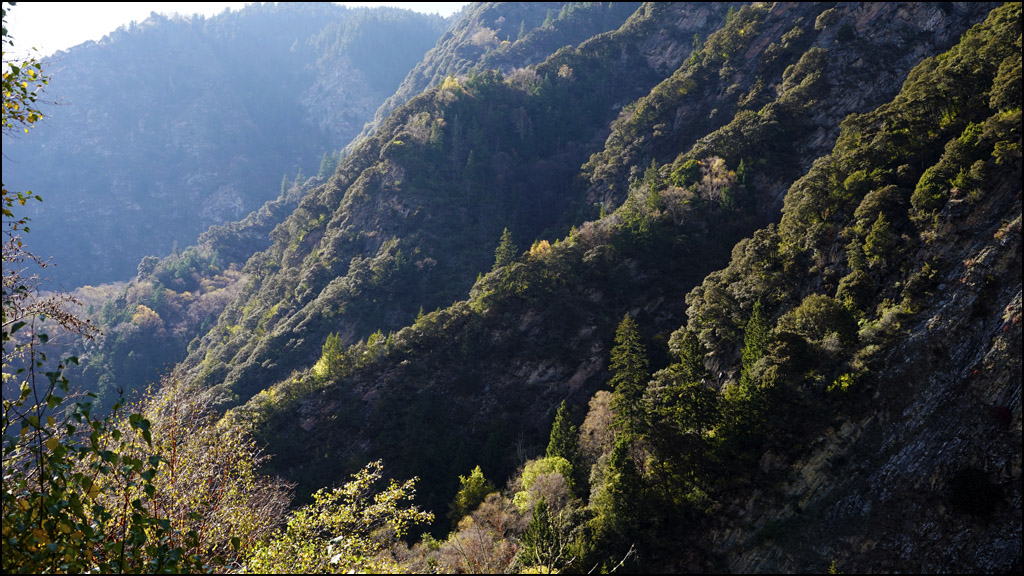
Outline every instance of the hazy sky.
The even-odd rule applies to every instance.
[[[105,35],[134,20],[140,22],[146,19],[151,12],[188,15],[198,13],[208,16],[216,15],[229,7],[236,11],[248,2],[129,2],[125,3],[103,2],[82,3],[62,2],[19,2],[9,13],[7,27],[14,40],[17,53],[23,55],[30,46],[38,49],[37,56],[45,56],[90,40],[99,40]],[[467,2],[340,2],[349,6],[395,6],[426,13],[437,13],[447,16],[460,10]]]

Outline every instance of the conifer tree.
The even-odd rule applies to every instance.
[[[325,151],[321,161],[317,176],[321,179],[326,179],[330,177],[333,172],[335,165],[333,161],[332,156],[329,152]]]
[[[558,408],[552,428],[546,452],[546,457],[561,457],[568,461],[572,467],[572,476],[571,480],[577,494],[582,494],[586,492],[587,472],[581,461],[578,438],[578,429],[571,421],[567,403],[563,400]]]
[[[315,369],[320,374],[325,377],[327,381],[334,381],[342,377],[345,369],[345,350],[340,337],[335,332],[328,335],[322,348],[322,356]]]
[[[611,545],[621,544],[633,541],[638,532],[642,517],[641,510],[645,494],[643,478],[635,463],[631,454],[631,440],[627,437],[620,437],[613,448],[606,474],[607,481],[597,499],[596,506],[598,510],[600,539]]]
[[[549,506],[543,496],[534,507],[531,519],[522,537],[522,547],[520,553],[520,562],[527,567],[537,567],[540,572],[545,574],[544,570],[551,571],[555,562],[560,558],[563,545],[560,533],[552,523]]]
[[[704,364],[704,350],[695,332],[689,330],[685,330],[678,349],[679,363],[678,361],[679,369],[684,379],[688,382],[699,382],[707,376],[707,370]]]
[[[567,403],[563,400],[558,408],[552,428],[546,452],[546,457],[560,457],[564,458],[572,463],[578,451],[577,438],[577,427],[571,423],[568,413]]]
[[[495,262],[492,270],[496,270],[513,262],[516,258],[518,249],[514,243],[509,229],[505,227],[498,245],[495,251]]]
[[[616,330],[615,345],[612,350],[610,369],[612,374],[610,384],[613,390],[612,406],[616,411],[616,424],[620,429],[629,433],[636,433],[642,428],[643,412],[641,402],[649,377],[649,364],[645,347],[641,340],[637,324],[627,313]]]
[[[745,331],[744,346],[742,354],[742,363],[740,379],[741,389],[748,390],[755,384],[751,373],[755,364],[767,354],[770,341],[770,327],[764,313],[762,304],[760,299],[755,303]]]
[[[645,406],[648,412],[650,431],[647,437],[662,460],[676,477],[688,483],[698,470],[708,449],[706,433],[713,428],[720,418],[718,393],[704,382],[709,376],[703,361],[704,351],[695,332],[685,330],[678,344],[674,343],[679,361],[654,375],[647,391]]]

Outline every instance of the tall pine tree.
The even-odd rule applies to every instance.
[[[752,372],[756,363],[767,354],[771,341],[770,326],[763,310],[760,298],[754,305],[751,315],[746,327],[742,357],[740,384],[742,390],[748,391],[756,384]]]
[[[627,313],[616,330],[615,344],[611,352],[611,361],[610,365],[611,375],[610,384],[613,390],[612,405],[616,412],[615,422],[619,429],[629,434],[635,434],[643,430],[643,414],[642,399],[650,377],[649,363],[637,324]]]
[[[506,227],[503,232],[500,240],[495,252],[495,262],[492,270],[496,270],[513,262],[517,255],[518,250],[512,239],[509,229]]]
[[[577,428],[571,421],[568,409],[567,403],[563,400],[558,408],[552,428],[546,452],[546,457],[561,457],[568,461],[572,467],[572,476],[571,481],[576,495],[585,495],[588,491],[586,484],[588,480],[588,475],[581,461]]]

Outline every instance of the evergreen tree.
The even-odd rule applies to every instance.
[[[335,332],[328,335],[322,348],[322,353],[321,360],[316,364],[315,371],[323,376],[329,381],[334,381],[343,376],[345,369],[345,350],[340,337]]]
[[[568,410],[567,403],[563,400],[558,408],[552,428],[546,452],[546,457],[561,457],[568,461],[572,467],[572,478],[570,479],[577,494],[586,494],[587,471],[581,462],[578,438],[578,429],[571,421]]]
[[[661,177],[657,161],[652,159],[650,166],[645,171],[643,178],[643,186],[651,192],[655,192],[663,188],[664,184]]]
[[[577,427],[571,423],[568,413],[567,403],[563,400],[557,410],[546,452],[546,457],[562,457],[572,463],[578,451],[577,438]]]
[[[545,19],[540,27],[544,28],[550,27],[554,21],[553,15],[551,10],[549,9],[546,14]]]
[[[642,342],[637,323],[626,313],[616,330],[615,345],[612,350],[610,368],[612,374],[610,384],[613,390],[612,406],[616,411],[616,424],[620,429],[629,433],[636,433],[642,429],[643,413],[641,401],[650,376],[648,360],[645,347]]]
[[[898,235],[893,230],[891,225],[885,217],[884,213],[880,212],[865,240],[864,246],[863,250],[868,262],[871,267],[884,266],[888,258],[892,256],[893,249],[898,240]]]
[[[663,486],[673,492],[680,492],[680,480],[684,491],[688,491],[690,483],[699,472],[708,449],[707,434],[717,423],[720,417],[718,393],[704,382],[709,376],[703,362],[704,351],[694,331],[685,330],[677,346],[678,362],[655,374],[648,388],[645,403],[650,420],[650,432],[647,437],[662,461],[662,472],[669,481]],[[670,501],[676,494],[668,494]]]
[[[755,303],[745,331],[744,346],[742,353],[742,363],[740,379],[741,388],[748,391],[755,383],[751,373],[755,364],[767,354],[771,339],[770,332],[771,328],[764,313],[762,304],[760,299]]]
[[[620,437],[614,446],[605,475],[607,480],[595,502],[595,506],[598,516],[595,521],[596,533],[596,541],[600,547],[604,548],[604,554],[610,559],[622,552],[613,550],[637,541],[642,518],[642,510],[645,497],[643,478],[635,463],[631,454],[631,440],[627,437]]]
[[[336,165],[331,154],[325,151],[321,161],[317,176],[321,179],[328,179],[333,173]]]
[[[707,375],[707,370],[704,364],[704,350],[695,332],[688,330],[684,330],[677,352],[679,357],[678,365],[682,376],[687,382],[701,382]]]
[[[495,262],[492,270],[496,270],[513,262],[517,255],[518,249],[514,243],[509,229],[506,227],[503,232],[500,240],[495,252]]]
[[[552,572],[553,564],[557,563],[561,556],[561,552],[564,547],[560,532],[552,523],[549,506],[543,496],[534,507],[530,522],[522,536],[519,562],[526,567],[536,567],[540,573]]]

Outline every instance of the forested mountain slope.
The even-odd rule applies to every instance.
[[[691,65],[680,68],[651,94],[628,107],[615,124],[605,148],[584,167],[588,201],[615,206],[622,202],[628,186],[652,161],[678,170],[684,162],[716,154],[733,170],[743,162],[764,198],[758,197],[765,214],[773,217],[790,182],[806,170],[836,139],[839,123],[849,111],[868,110],[886,101],[900,87],[909,69],[922,59],[951,44],[963,30],[963,23],[973,21],[996,4],[971,5],[964,3],[871,3],[831,5],[827,3],[777,4],[739,12],[730,32],[708,42]]]
[[[560,48],[572,47],[600,33],[617,29],[640,6],[637,2],[483,2],[466,7],[453,26],[409,73],[395,93],[386,100],[375,113],[374,121],[364,129],[363,135],[369,135],[397,108],[425,90],[441,83],[446,77],[466,74],[471,69],[485,70],[498,69],[507,75],[516,69],[540,63]]]
[[[641,11],[618,32],[597,36],[574,49],[560,51],[540,65],[504,76],[493,70],[450,79],[398,109],[373,136],[362,141],[341,164],[332,179],[306,196],[292,216],[273,232],[274,246],[250,259],[244,271],[252,277],[218,323],[191,352],[184,365],[196,381],[221,388],[234,401],[243,401],[293,370],[312,365],[329,333],[339,334],[346,346],[379,331],[395,330],[413,321],[420,310],[445,306],[465,296],[475,277],[492,266],[494,248],[506,227],[518,243],[565,232],[572,225],[580,198],[572,193],[578,167],[601,145],[619,104],[642,96],[663,78],[653,56],[672,46],[676,67],[687,58],[694,34],[710,34],[725,18],[728,7],[682,4]],[[637,38],[660,37],[659,46],[643,44],[638,50]]]
[[[783,113],[807,119],[796,125],[766,130],[759,114],[740,111],[720,129],[699,138],[678,136],[689,148],[676,149],[672,165],[652,167],[647,157],[625,171],[636,175],[628,200],[613,214],[582,226],[559,243],[537,242],[520,261],[498,269],[477,282],[468,301],[420,318],[392,336],[376,335],[345,353],[338,342],[325,348],[317,369],[299,374],[254,399],[237,414],[242,421],[250,421],[277,456],[273,467],[319,486],[342,468],[369,457],[382,456],[404,471],[421,475],[432,503],[450,499],[452,478],[479,463],[500,479],[519,463],[513,444],[529,455],[539,450],[557,402],[567,397],[580,411],[584,402],[608,380],[607,364],[614,328],[624,312],[635,316],[650,345],[654,368],[664,367],[670,360],[666,347],[670,333],[686,320],[684,295],[715,267],[725,265],[734,242],[755,230],[777,200],[779,185],[789,186],[798,176],[791,167],[775,167],[793,141],[806,153],[825,155],[832,146],[819,135],[839,132],[814,123],[837,121],[867,102],[886,99],[877,93],[865,98],[818,99],[795,87],[803,84],[829,94],[831,82],[843,83],[843,71],[827,68],[831,61],[857,63],[880,47],[865,41],[828,46],[835,58],[825,59],[808,41],[805,52],[794,48],[774,73],[757,72],[758,59],[736,73],[759,78],[777,98],[762,104],[764,115]],[[709,36],[699,53],[637,105],[640,109],[667,93],[678,94],[673,84],[681,77],[695,78],[687,93],[700,94],[702,71],[721,62],[715,47],[743,41],[764,48],[782,44],[792,25],[757,26],[784,10],[811,30],[827,7],[778,5],[739,9],[721,30]],[[956,41],[961,31],[985,16],[986,7],[975,7],[943,23],[941,34],[924,34],[907,24],[885,40],[910,45],[916,38],[935,51]],[[878,20],[861,24],[870,30],[902,13],[922,27],[933,27],[941,11],[937,6],[897,5],[872,12]],[[882,78],[907,73],[913,63],[890,57],[871,67]],[[614,133],[603,154],[610,164],[621,160]],[[828,14],[839,21],[862,9],[858,6],[841,6]],[[877,89],[891,98],[900,85],[882,81]],[[698,100],[690,108],[714,109],[713,101]],[[635,116],[627,111],[619,121],[620,128]],[[725,378],[729,366],[713,364]],[[653,134],[641,131],[637,138],[653,139]],[[709,89],[705,100],[720,93]],[[707,80],[717,86],[720,75]]]
[[[714,518],[708,540],[732,571],[788,571],[825,567],[831,559],[844,571],[997,572],[1020,570],[1021,510],[1021,4],[1007,4],[969,32],[954,49],[915,68],[895,101],[844,121],[836,147],[787,192],[783,221],[737,246],[731,264],[689,295],[689,330],[708,348],[712,367],[733,367],[769,416],[777,411],[750,463],[759,469],[749,495],[731,498]],[[761,354],[748,356],[752,310],[761,305],[772,334]],[[742,339],[745,348],[742,363],[736,355]],[[818,416],[819,427],[805,427]]]
[[[4,183],[14,189],[32,189],[47,199],[46,206],[30,206],[36,252],[52,256],[57,266],[48,273],[67,288],[131,278],[143,256],[166,256],[174,246],[189,246],[211,225],[239,219],[278,195],[283,173],[292,181],[300,171],[314,176],[324,153],[343,149],[441,33],[443,22],[439,17],[392,9],[348,9],[337,5],[281,3],[250,6],[209,18],[169,18],[158,15],[47,59],[46,68],[51,77],[45,98],[58,104],[43,108],[47,118],[30,139],[4,148]]]
[[[239,221],[212,227],[202,234],[195,245],[162,258],[148,256],[141,259],[136,276],[129,281],[81,287],[72,292],[100,332],[92,338],[58,341],[65,354],[75,354],[81,362],[66,369],[77,390],[97,393],[97,405],[107,409],[122,396],[133,399],[151,384],[155,384],[186,356],[188,344],[210,330],[228,304],[237,296],[246,279],[241,270],[251,255],[272,245],[270,232],[294,211],[303,195],[323,179],[311,178],[302,184],[293,183],[284,187],[281,195]]]
[[[139,267],[139,276],[128,284],[82,288],[76,295],[88,305],[90,315],[103,331],[96,341],[71,348],[83,359],[82,367],[70,369],[75,382],[84,389],[100,392],[106,404],[113,401],[119,388],[129,393],[156,379],[184,357],[189,342],[204,335],[247,277],[239,271],[250,255],[273,244],[268,232],[294,209],[294,202],[332,176],[338,158],[324,158],[317,177],[303,182],[282,182],[281,196],[240,222],[210,228],[197,245],[160,260],[149,258]],[[558,47],[574,44],[587,27],[612,18],[625,19],[623,4],[608,5],[558,5],[559,18],[541,21],[549,6],[536,16],[537,28],[516,42],[515,55],[502,51],[509,71],[517,69],[516,58],[523,57],[521,64],[542,58]],[[623,81],[598,99],[588,95],[590,108],[607,106],[595,114],[581,116],[576,122],[575,132],[558,135],[585,140],[595,150],[616,107],[612,100],[629,101],[659,79],[654,73],[640,82]],[[694,29],[680,23],[684,49],[687,34],[706,32],[723,19],[727,7],[721,6],[714,12],[700,6],[676,12],[676,19],[694,21]],[[537,8],[531,4],[476,5],[463,17],[475,22],[481,17],[503,22],[524,16],[522,12]],[[485,59],[496,54],[495,50],[475,51],[471,36],[460,32],[458,41],[442,40],[426,61],[440,54],[459,53]],[[586,153],[575,150],[573,141],[559,155],[549,158],[542,171],[568,170],[582,162]],[[510,114],[520,141],[525,133],[534,140],[532,115],[545,102],[535,97],[533,105]],[[593,85],[562,81],[573,88],[556,93],[559,104],[545,113],[550,117],[566,109],[572,100]],[[435,298],[438,304],[447,304],[464,294],[478,268],[474,268],[460,281],[457,294]],[[628,59],[618,70],[643,75],[645,65]],[[539,91],[543,79],[531,72],[520,76],[521,83],[534,83],[533,92]],[[404,325],[392,320],[363,327],[364,335],[382,327]],[[485,172],[479,170],[468,177],[475,186],[486,185]],[[524,209],[541,213],[554,206],[535,205],[509,209],[510,213]],[[461,59],[457,70],[465,71],[475,62]],[[452,290],[447,279],[435,287],[437,291]],[[410,317],[424,304],[408,303]],[[601,57],[599,52],[591,49],[587,56],[592,62]],[[496,228],[484,244],[494,241],[502,228]],[[239,334],[239,342],[251,337],[247,332]],[[549,131],[560,130],[561,118]],[[353,146],[367,138],[362,136],[353,141]],[[544,75],[555,78],[551,67]],[[435,222],[443,225],[449,220],[439,219]],[[518,230],[515,222],[504,223]],[[542,178],[543,172],[529,178]]]

